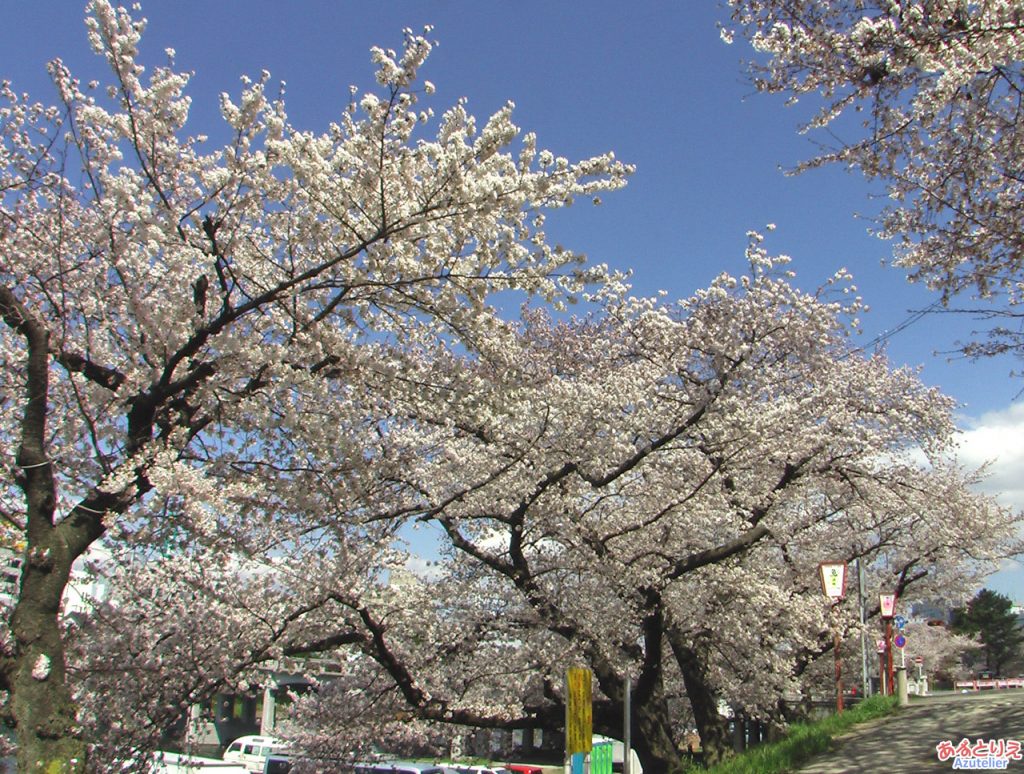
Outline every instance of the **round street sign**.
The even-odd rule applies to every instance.
[[[906,644],[906,638],[903,634],[899,634],[893,639],[895,647],[899,648],[903,648]]]
[[[893,618],[893,622],[898,629],[902,629],[907,625],[907,620],[903,615],[898,615]]]

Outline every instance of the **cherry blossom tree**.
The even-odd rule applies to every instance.
[[[95,0],[88,21],[90,41],[112,70],[110,85],[83,85],[58,61],[50,65],[59,104],[45,107],[4,85],[0,122],[0,429],[8,458],[0,517],[26,545],[20,595],[6,620],[0,662],[22,770],[118,770],[125,755],[145,754],[187,707],[218,690],[251,686],[267,666],[292,655],[325,653],[344,668],[302,705],[292,732],[313,757],[353,752],[372,737],[425,741],[454,727],[551,728],[561,715],[563,667],[587,663],[598,682],[597,727],[618,730],[628,677],[634,684],[638,747],[651,772],[665,771],[676,761],[678,734],[670,709],[685,693],[711,752],[724,749],[718,699],[767,708],[828,635],[830,617],[807,585],[820,558],[861,557],[905,586],[933,577],[970,547],[981,562],[1003,551],[1014,517],[966,491],[964,473],[936,466],[952,432],[951,402],[907,372],[852,350],[846,336],[861,306],[843,271],[817,293],[800,292],[752,233],[747,277],[725,276],[677,305],[633,297],[613,276],[545,240],[545,211],[622,186],[631,169],[607,155],[570,164],[518,133],[507,106],[479,126],[461,102],[437,117],[421,101],[434,87],[417,78],[431,43],[408,31],[402,52],[372,49],[379,89],[353,98],[321,133],[294,128],[266,73],[220,103],[232,139],[217,149],[188,125],[187,81],[171,61],[145,76],[139,51],[144,22]],[[59,617],[71,565],[101,540],[111,553],[112,599],[72,626]],[[401,543],[413,526],[440,535],[440,579],[399,582],[410,552]],[[582,295],[594,312],[563,320],[534,302],[517,321],[501,320],[488,295],[511,289],[556,306]],[[709,634],[728,632],[731,658]]]
[[[962,665],[962,656],[977,647],[977,642],[971,638],[954,632],[949,627],[918,621],[912,621],[904,628],[907,638],[906,655],[908,659],[908,668],[911,677],[916,677],[916,669],[911,669],[909,658],[919,657],[923,659],[921,670],[923,675],[927,675],[932,683],[946,679],[961,679],[968,676]]]
[[[342,105],[338,121],[319,133],[291,126],[282,99],[268,94],[269,74],[245,81],[239,96],[222,95],[220,109],[231,140],[217,149],[189,125],[188,75],[175,71],[173,59],[146,74],[138,51],[145,22],[98,0],[89,5],[88,39],[110,67],[109,84],[81,84],[58,59],[49,66],[59,99],[54,107],[35,102],[3,83],[0,113],[0,396],[0,430],[7,458],[1,516],[25,542],[25,565],[0,664],[18,741],[19,769],[84,771],[86,751],[70,693],[59,610],[72,563],[100,538],[144,552],[153,544],[179,549],[197,540],[242,554],[268,539],[315,543],[317,531],[340,530],[347,504],[381,502],[393,487],[380,474],[380,417],[359,373],[381,368],[375,347],[402,339],[412,330],[473,345],[493,324],[488,293],[512,288],[553,300],[578,290],[589,277],[578,269],[579,256],[546,242],[543,211],[622,186],[629,169],[608,155],[573,163],[538,148],[533,134],[520,136],[508,105],[479,126],[461,102],[437,117],[419,101],[434,88],[416,77],[432,46],[426,37],[407,32],[402,52],[373,48],[378,88]],[[268,531],[280,513],[304,519],[290,534]]]
[[[860,169],[867,177],[885,183],[890,200],[880,219],[879,236],[896,239],[896,264],[907,269],[910,278],[936,290],[947,307],[960,295],[986,300],[978,308],[994,321],[989,338],[968,344],[967,354],[982,355],[1022,350],[1018,322],[1021,300],[1022,171],[1020,95],[1024,86],[1024,15],[1018,1],[994,0],[977,3],[964,0],[729,0],[734,26],[748,36],[758,54],[752,65],[756,85],[764,91],[814,99],[818,110],[806,126],[824,139],[821,154],[801,168],[832,162]],[[723,37],[731,39],[733,32],[724,28]]]
[[[117,603],[99,611],[75,656],[89,727],[118,730],[101,754],[115,761],[123,747],[146,749],[187,705],[227,686],[245,687],[262,679],[257,668],[291,653],[329,652],[342,674],[299,701],[289,734],[309,756],[325,761],[364,750],[369,742],[438,746],[459,727],[556,729],[561,723],[564,667],[586,663],[597,678],[596,728],[615,735],[621,727],[627,676],[633,683],[637,746],[647,770],[669,770],[679,755],[678,705],[689,705],[710,758],[724,755],[728,741],[718,708],[723,701],[752,717],[783,720],[780,697],[802,695],[814,675],[805,668],[830,647],[832,628],[854,629],[853,610],[836,617],[821,600],[816,567],[823,558],[860,558],[875,581],[904,590],[955,578],[969,549],[978,561],[1003,552],[1014,517],[969,491],[970,478],[938,461],[952,430],[950,401],[884,360],[856,353],[845,334],[859,305],[843,274],[817,294],[800,293],[752,234],[750,276],[726,277],[677,305],[627,297],[611,282],[593,296],[599,311],[578,320],[560,320],[528,307],[519,323],[494,323],[474,353],[416,329],[403,342],[374,345],[376,369],[349,373],[390,417],[370,435],[353,439],[375,464],[367,475],[333,466],[299,482],[308,503],[319,493],[359,498],[345,517],[289,519],[250,508],[238,523],[222,518],[213,536],[180,519],[172,542],[138,538],[169,553],[131,564],[139,549],[126,550]],[[443,536],[436,578],[412,578],[401,570],[408,558],[394,539],[411,522]],[[922,451],[936,460],[930,471],[916,460]],[[274,501],[292,488],[285,475]]]
[[[554,636],[561,649],[541,663],[556,664],[566,652],[593,668],[602,699],[597,717],[606,733],[618,731],[627,675],[634,678],[639,750],[646,767],[659,772],[670,767],[678,750],[668,711],[667,673],[682,681],[710,757],[722,755],[726,741],[718,700],[736,700],[752,710],[770,712],[784,688],[794,687],[800,657],[821,654],[821,640],[830,641],[828,611],[821,606],[815,566],[824,558],[863,558],[902,590],[970,557],[993,558],[1006,551],[1015,517],[969,491],[970,477],[937,465],[952,433],[951,402],[879,356],[864,358],[848,344],[844,319],[860,308],[856,299],[843,303],[845,275],[816,295],[795,291],[752,235],[750,277],[724,277],[675,307],[601,291],[602,313],[575,322],[553,321],[541,312],[526,312],[521,331],[510,325],[472,358],[440,354],[404,371],[418,387],[406,394],[420,431],[432,425],[449,436],[433,454],[417,455],[403,470],[404,481],[430,504],[416,518],[443,530],[453,564],[476,565],[530,613],[535,628]],[[914,457],[923,451],[937,463],[934,470],[923,469]],[[546,672],[545,682],[557,696],[558,673]]]

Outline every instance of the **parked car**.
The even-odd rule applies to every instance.
[[[481,765],[446,764],[445,768],[458,774],[510,774],[510,770],[503,767],[489,767]]]
[[[266,758],[263,770],[263,774],[288,774],[291,769],[291,759],[287,754],[272,753]]]
[[[151,754],[152,762],[146,771],[150,774],[194,774],[199,771],[215,774],[248,774],[248,769],[239,764],[228,762],[218,759],[161,751],[157,751]],[[124,762],[123,768],[135,771],[139,764],[139,759]]]
[[[224,761],[239,763],[248,771],[260,773],[264,771],[266,760],[270,754],[283,752],[286,746],[284,742],[274,737],[250,735],[241,737],[231,742],[222,757]]]
[[[354,768],[355,774],[446,774],[445,769],[436,764],[396,760],[382,760],[370,763],[364,762],[355,764]]]
[[[541,767],[527,764],[517,764],[509,763],[504,767],[513,774],[543,774],[543,771]]]

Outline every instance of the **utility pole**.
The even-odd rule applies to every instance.
[[[860,558],[855,559],[858,581],[858,591],[859,619],[861,626],[860,638],[861,642],[862,668],[862,694],[866,699],[870,694],[870,684],[866,626],[864,583],[864,571]]]
[[[632,774],[631,767],[632,748],[631,729],[632,722],[631,717],[631,693],[632,689],[631,680],[631,676],[627,675],[625,682],[624,711],[623,748],[623,774]]]
[[[847,566],[846,561],[834,561],[830,562],[821,562],[818,569],[823,593],[832,604],[829,617],[834,617],[833,626],[835,670],[836,712],[840,715],[844,710],[841,662],[841,622],[839,614],[839,605],[846,592]]]

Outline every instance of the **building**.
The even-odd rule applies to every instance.
[[[332,679],[340,673],[341,666],[336,660],[313,658],[284,658],[267,668],[265,681],[262,689],[257,686],[247,693],[218,693],[205,703],[191,707],[183,741],[194,750],[213,751],[227,746],[232,740],[249,735],[273,736],[276,728],[287,716],[293,696],[302,694],[310,688],[309,676],[313,675],[319,681]]]
[[[110,595],[110,582],[104,575],[96,570],[111,559],[109,551],[100,545],[94,545],[87,553],[75,561],[64,597],[64,615],[72,619],[88,615],[96,605],[108,599]],[[11,545],[0,545],[0,605],[12,607],[17,601],[24,562],[24,542]]]

